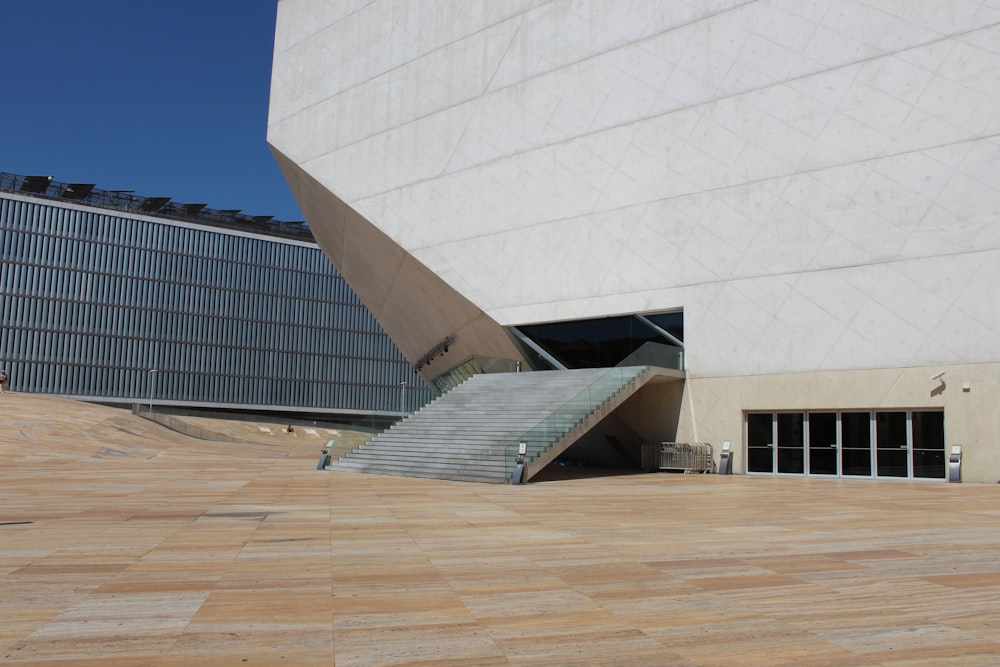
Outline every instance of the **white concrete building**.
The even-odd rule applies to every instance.
[[[682,313],[685,381],[650,392],[635,423],[648,438],[734,443],[737,471],[869,477],[942,477],[946,445],[963,443],[965,480],[996,483],[1000,474],[1000,1],[778,0],[437,0],[280,0],[267,137],[319,243],[403,352],[431,380],[475,355],[539,364],[539,356],[513,332],[534,325],[634,315]],[[566,363],[567,357],[542,344],[543,356]]]

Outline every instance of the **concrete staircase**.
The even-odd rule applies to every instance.
[[[328,469],[344,471],[477,482],[502,483],[509,481],[519,441],[528,442],[529,477],[553,459],[643,385],[655,372],[649,367],[630,367],[537,372],[484,374],[474,376],[331,465]]]

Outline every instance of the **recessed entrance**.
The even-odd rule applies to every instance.
[[[877,411],[747,412],[745,416],[747,473],[856,477],[945,479],[945,447],[943,410],[881,410]]]

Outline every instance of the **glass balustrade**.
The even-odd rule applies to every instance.
[[[548,417],[526,433],[516,442],[508,444],[505,448],[506,473],[509,480],[515,468],[521,442],[526,444],[525,462],[529,463],[546,451],[595,412],[600,407],[648,370],[648,366],[613,367],[583,390],[567,401]]]

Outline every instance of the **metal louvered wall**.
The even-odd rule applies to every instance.
[[[0,364],[11,375],[10,389],[116,402],[152,402],[200,406],[357,412],[400,409],[400,384],[408,383],[408,403],[425,403],[430,391],[314,243],[230,231],[5,193],[0,197]]]

